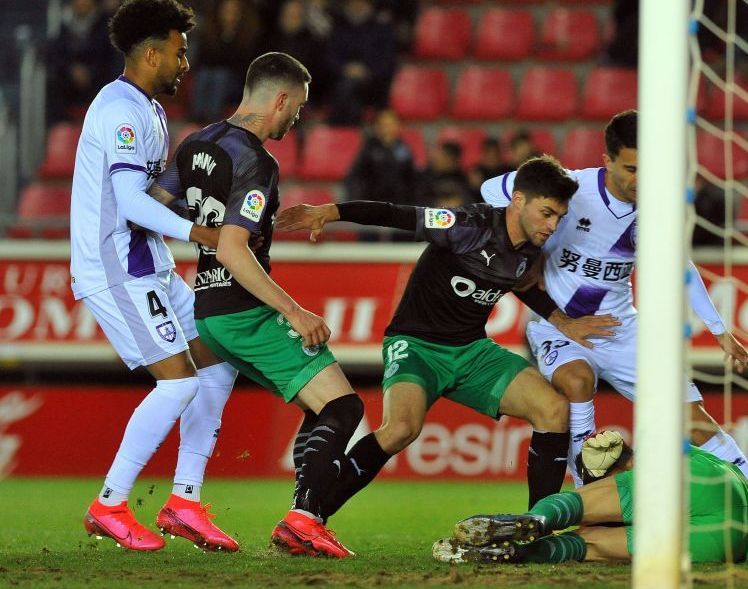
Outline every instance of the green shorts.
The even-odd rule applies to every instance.
[[[499,417],[499,405],[506,389],[519,372],[530,366],[522,357],[503,348],[488,338],[481,339],[464,346],[451,346],[429,342],[412,336],[397,335],[385,337],[383,343],[383,357],[384,363],[383,388],[384,392],[397,382],[410,382],[420,385],[426,391],[428,408],[442,396],[493,418]]]
[[[745,560],[748,543],[748,483],[738,469],[696,448],[692,448],[689,458],[691,477],[689,492],[689,549],[692,562],[724,562],[729,559],[739,562]],[[615,475],[623,519],[626,529],[628,551],[633,554],[633,470]]]
[[[327,366],[337,361],[326,345],[311,350],[303,348],[301,338],[290,326],[284,316],[266,305],[241,312],[214,316],[196,320],[197,328],[203,342],[216,354],[250,379],[290,402],[307,383]]]

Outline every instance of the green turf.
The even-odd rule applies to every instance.
[[[287,481],[210,481],[203,494],[216,506],[217,523],[238,539],[243,549],[237,554],[203,553],[181,538],[169,542],[164,550],[154,553],[133,553],[116,548],[111,540],[97,541],[85,535],[81,521],[87,502],[98,489],[99,481],[75,479],[10,479],[0,482],[0,587],[127,587],[210,588],[225,587],[428,587],[436,586],[483,587],[493,586],[548,589],[561,587],[591,589],[622,589],[630,584],[629,566],[566,563],[558,565],[507,565],[495,567],[451,566],[433,561],[429,551],[434,539],[449,535],[453,522],[473,513],[499,511],[522,511],[526,494],[524,484],[376,482],[351,501],[330,523],[344,543],[358,553],[356,558],[339,561],[286,556],[269,547],[268,536],[275,522],[287,511],[292,484]],[[151,523],[170,490],[167,481],[144,481],[137,485],[131,503],[141,521]],[[699,571],[718,574],[723,567],[699,567]],[[704,582],[699,587],[726,587],[723,582]],[[735,588],[746,581],[738,579]]]

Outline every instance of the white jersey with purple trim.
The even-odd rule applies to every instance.
[[[579,188],[571,200],[567,214],[560,222],[557,230],[544,245],[543,250],[545,256],[544,275],[546,289],[558,306],[570,317],[611,313],[623,322],[636,317],[630,278],[634,265],[636,233],[636,205],[619,201],[605,189],[605,167],[568,171],[579,182]],[[494,206],[506,206],[510,202],[516,171],[486,181],[481,188],[483,199]]]
[[[151,232],[130,230],[126,219],[119,213],[112,182],[112,175],[125,170],[142,173],[142,190],[146,191],[155,178],[164,168],[168,150],[168,137],[165,114],[161,105],[121,75],[117,80],[103,87],[88,109],[76,153],[71,206],[71,277],[74,296],[77,300],[136,278],[174,268],[174,260],[161,235]]]

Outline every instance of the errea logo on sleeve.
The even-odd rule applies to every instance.
[[[135,154],[137,151],[136,133],[133,125],[128,123],[123,123],[118,125],[115,134],[115,148],[116,152],[120,153]]]
[[[447,229],[453,226],[456,220],[455,214],[451,211],[445,209],[425,208],[425,227],[432,229]]]
[[[260,190],[252,190],[246,195],[240,211],[240,214],[244,217],[254,222],[259,222],[267,202],[265,195]]]

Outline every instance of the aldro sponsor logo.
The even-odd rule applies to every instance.
[[[450,282],[453,290],[456,295],[462,298],[470,297],[476,303],[487,306],[493,306],[505,293],[499,289],[495,291],[491,289],[479,289],[474,281],[460,276],[453,276]]]

